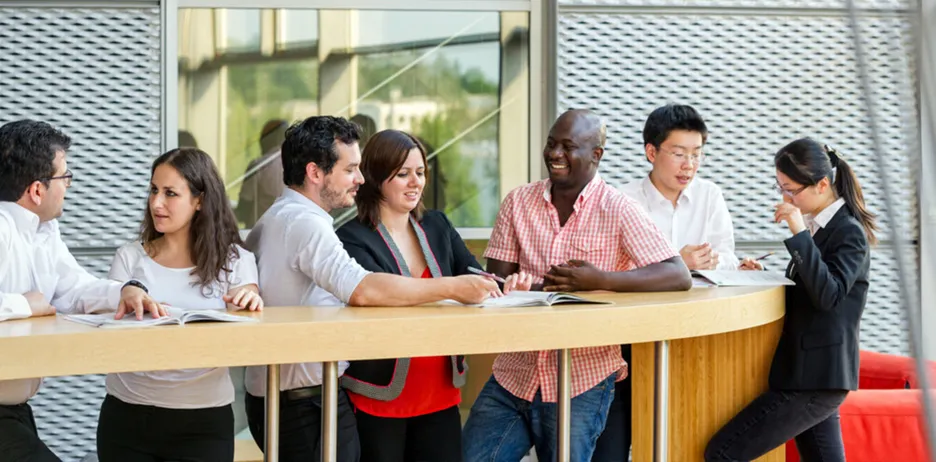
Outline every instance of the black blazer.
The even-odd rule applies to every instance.
[[[467,248],[464,242],[444,213],[428,209],[424,214],[420,223],[426,235],[430,249],[438,263],[443,276],[456,276],[470,273],[467,267],[472,266],[481,270],[481,266]],[[337,230],[337,234],[349,255],[367,270],[374,272],[401,274],[400,269],[388,245],[376,230],[354,218]],[[384,360],[371,360],[353,361],[344,376],[380,386],[388,386],[393,379],[397,362],[395,358]],[[452,373],[458,376],[463,375],[466,369],[463,356],[457,356],[454,361],[458,370]]]
[[[864,230],[846,204],[838,210],[826,227],[820,228],[812,238],[808,231],[801,232],[784,241],[792,259],[787,269],[787,275],[796,285],[786,287],[786,312],[782,333],[772,363],[769,378],[769,388],[777,390],[856,390],[858,385],[859,359],[859,324],[865,306],[869,284],[870,251]]]

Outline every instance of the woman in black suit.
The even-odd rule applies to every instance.
[[[712,438],[705,451],[705,461],[750,461],[794,438],[803,462],[823,461],[828,462],[845,461],[838,410],[850,390],[857,390],[859,363],[859,322],[866,303],[871,246],[876,242],[874,216],[866,209],[860,186],[851,168],[836,152],[810,139],[799,139],[781,149],[775,156],[777,187],[784,201],[776,206],[775,221],[785,222],[792,235],[784,242],[792,258],[786,273],[797,285],[786,287],[786,312],[783,329],[771,366],[768,391],[757,398],[730,421]],[[747,259],[743,267],[757,266]]]
[[[369,139],[362,154],[361,170],[365,180],[356,197],[359,216],[339,229],[337,233],[347,251],[357,262],[370,271],[392,273],[410,277],[425,278],[470,274],[468,267],[482,269],[443,212],[424,210],[422,195],[426,182],[426,151],[412,135],[397,130],[386,130],[375,134]],[[464,382],[465,365],[463,356],[440,356],[436,357],[354,361],[341,380],[355,409],[361,448],[361,462],[400,462],[407,461],[448,462],[461,460],[461,420],[458,409],[461,398],[459,388]],[[528,290],[533,277],[521,274],[508,277],[504,290]]]

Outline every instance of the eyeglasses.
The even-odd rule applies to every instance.
[[[43,181],[60,180],[58,179],[64,180],[65,187],[67,188],[71,186],[74,175],[70,170],[66,170],[66,174],[59,176],[41,178],[37,181]]]
[[[697,153],[689,153],[668,151],[658,150],[661,152],[666,154],[670,156],[677,162],[681,164],[687,162],[687,161],[691,162],[695,165],[700,165],[704,158],[704,153],[701,151]]]
[[[797,189],[793,190],[789,190],[785,189],[779,184],[775,183],[774,188],[779,194],[792,198],[800,193],[810,186],[803,186]]]

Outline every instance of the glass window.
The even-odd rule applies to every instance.
[[[278,33],[278,47],[281,49],[290,49],[300,47],[313,46],[318,38],[318,10],[280,10],[277,23]]]
[[[528,182],[529,130],[528,14],[524,13],[474,12],[320,10],[276,10],[274,14],[257,10],[215,10],[213,15],[182,9],[180,15],[179,133],[215,157],[242,225],[249,228],[283,187],[281,177],[266,171],[279,166],[278,151],[283,124],[314,115],[327,114],[352,118],[365,128],[365,136],[384,129],[406,130],[423,140],[430,154],[430,182],[423,194],[427,207],[443,210],[457,227],[492,227],[506,183],[511,186]],[[238,29],[214,48],[204,30]],[[275,37],[276,46],[260,52],[260,37]],[[350,211],[336,214],[339,224],[354,215]],[[260,21],[261,16],[276,19]]]
[[[261,30],[260,15],[260,10],[226,9],[220,12],[221,21],[217,25],[219,48],[225,52],[254,51],[260,49],[261,39],[260,34]]]

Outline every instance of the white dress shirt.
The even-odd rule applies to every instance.
[[[203,289],[198,280],[191,272],[194,268],[169,268],[159,264],[149,257],[139,242],[133,242],[125,245],[118,250],[113,260],[109,275],[110,279],[121,280],[135,279],[146,285],[152,298],[177,308],[199,310],[211,309],[226,310],[226,304],[222,298],[232,288],[258,283],[257,267],[253,254],[238,246],[239,257],[229,263],[232,273],[223,277],[222,282]],[[198,409],[218,407],[230,404],[234,401],[234,389],[227,367],[107,374],[105,381],[107,393],[127,403],[173,409]]]
[[[677,250],[687,245],[697,245],[708,242],[718,254],[719,262],[716,269],[737,269],[740,263],[736,256],[732,222],[727,206],[720,188],[713,182],[696,177],[680,195],[675,206],[656,189],[648,175],[641,180],[626,184],[619,189],[633,199],[645,210],[660,230],[670,241]]]
[[[838,198],[838,199],[821,211],[814,217],[807,215],[803,218],[812,236],[821,228],[825,228],[839,210],[839,209],[846,204],[843,198]]]
[[[33,291],[39,292],[61,313],[92,313],[116,309],[119,303],[122,283],[99,279],[91,275],[78,264],[63,241],[56,220],[41,223],[38,216],[13,202],[0,202],[0,321],[30,317],[31,311],[23,294]],[[19,404],[25,402],[37,392],[41,382],[40,378],[22,380],[0,381],[0,404]]]
[[[246,245],[257,256],[261,294],[267,307],[291,306],[342,307],[348,302],[357,286],[369,273],[348,255],[333,229],[333,218],[314,202],[295,190],[287,188],[256,224],[248,236]],[[281,366],[281,390],[285,390],[320,385],[322,381],[322,363],[304,363]],[[266,391],[266,366],[253,366],[246,370],[246,389],[252,396],[263,397]],[[349,363],[339,362],[339,375],[343,374]]]

